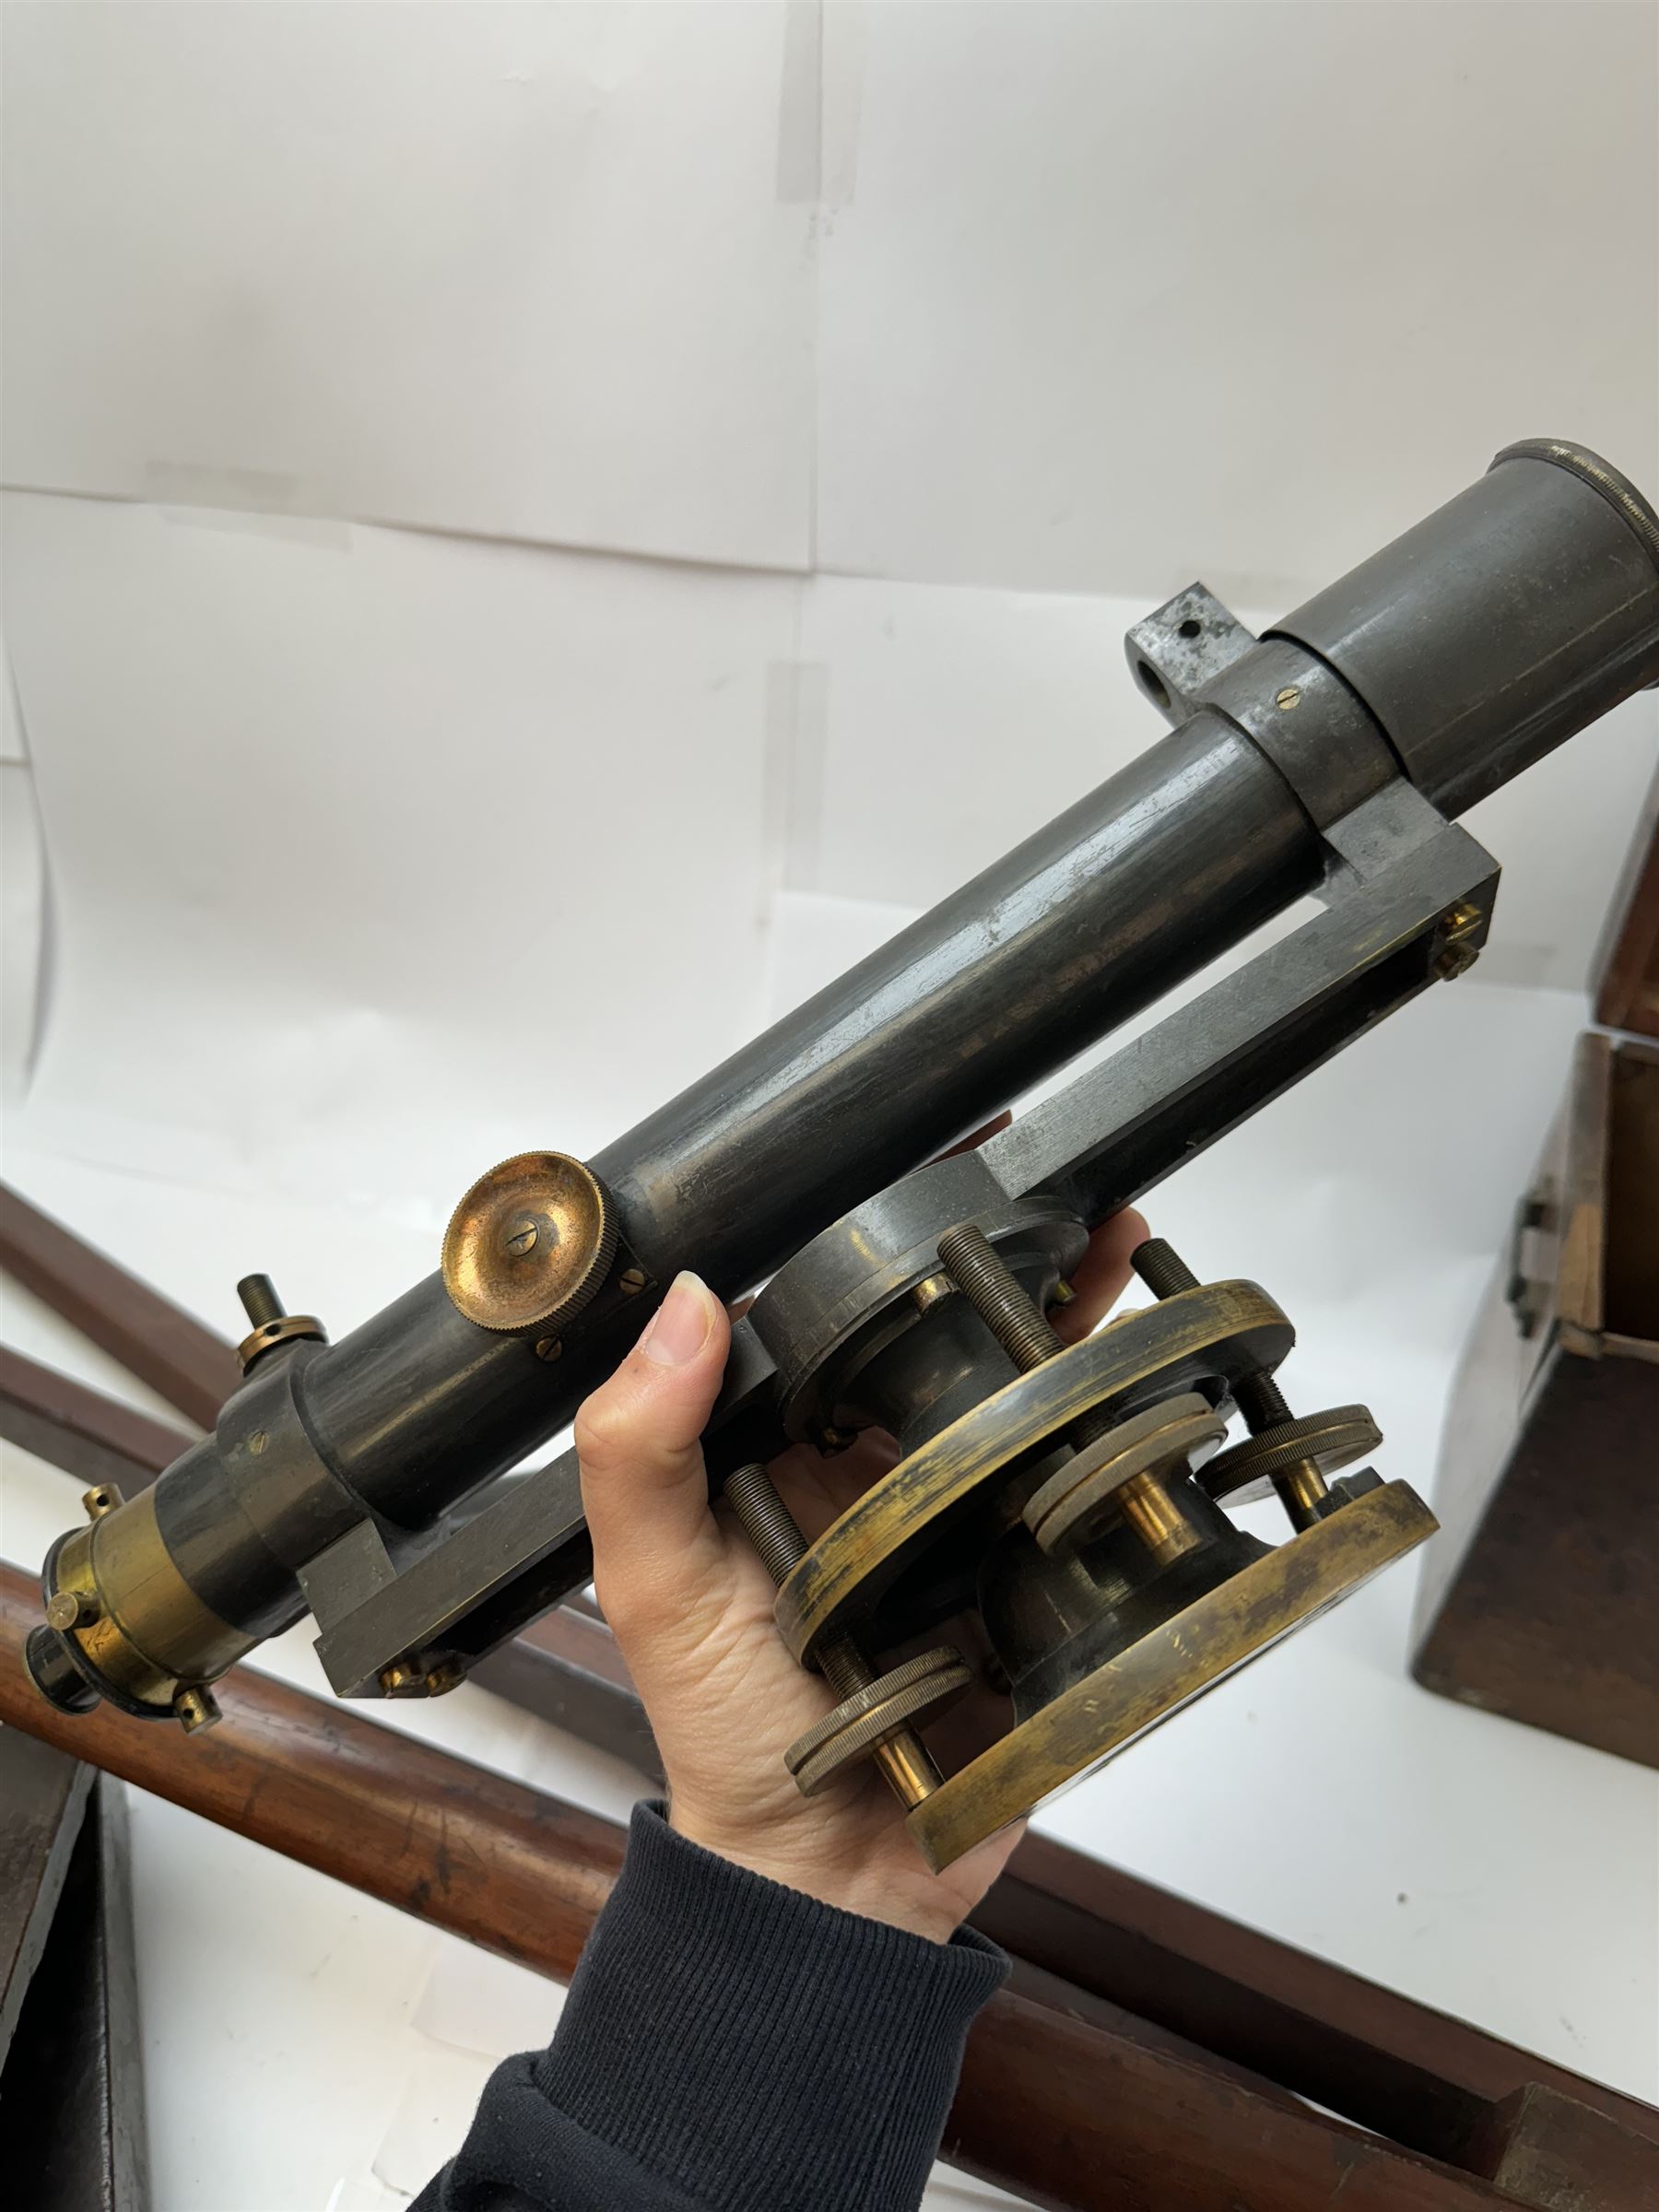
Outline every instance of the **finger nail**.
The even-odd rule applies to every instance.
[[[662,1304],[641,1338],[640,1347],[647,1359],[665,1367],[680,1367],[693,1359],[706,1342],[714,1318],[712,1296],[698,1276],[684,1271],[677,1277]]]

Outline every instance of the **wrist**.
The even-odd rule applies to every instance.
[[[892,1868],[875,1865],[843,1865],[819,1848],[821,1841],[807,1832],[768,1834],[703,1815],[671,1796],[666,1814],[668,1827],[688,1841],[737,1866],[830,1908],[887,1925],[942,1946],[948,1943],[963,1919],[962,1900],[935,1890],[935,1880],[918,1862],[912,1877],[895,1879]]]

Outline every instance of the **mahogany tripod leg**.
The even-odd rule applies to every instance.
[[[1492,2155],[1494,2111],[1530,2090],[1546,2091],[1651,2145],[1659,2145],[1659,2112],[1317,1959],[1041,1837],[1029,1836],[974,1919],[1016,1956],[1232,2064],[1244,2066],[1417,2151],[1471,2168]],[[661,1775],[648,1725],[609,1632],[579,1604],[558,1608],[473,1671],[475,1679],[656,1779]],[[135,1488],[168,1464],[182,1441],[163,1427],[15,1355],[0,1353],[0,1433],[94,1481],[123,1457]],[[105,1263],[94,1253],[75,1271],[83,1295]],[[68,1231],[49,1224],[61,1248],[77,1243]],[[1541,2104],[1527,2106],[1535,2133]]]
[[[192,1740],[168,1726],[135,1724],[107,1709],[67,1717],[33,1693],[19,1665],[34,1593],[27,1575],[0,1568],[0,1722],[41,1736],[178,1804],[520,1963],[567,1979],[620,1865],[624,1832],[615,1825],[243,1667],[224,1680],[220,1725]],[[1045,1980],[1045,1998],[1004,1991],[977,2021],[944,2147],[947,2158],[1053,2212],[1122,2212],[1128,2205],[1164,2212],[1494,2212],[1517,2201],[1481,2181],[1369,2136],[1205,2054],[1177,2050],[1169,2035]]]

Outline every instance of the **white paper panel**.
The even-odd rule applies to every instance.
[[[1201,570],[1223,594],[1283,604],[1335,575],[1481,472],[1498,444],[1541,433],[1585,440],[1651,488],[1655,477],[1659,295],[1659,18],[1647,6],[1357,4],[911,5],[901,1],[826,19],[829,41],[857,30],[863,72],[825,69],[832,102],[856,102],[856,188],[826,236],[821,300],[819,562],[842,572],[1072,590],[1150,591],[1155,603]]]
[[[924,907],[941,898],[1158,740],[1165,726],[1132,681],[1121,644],[1124,630],[1157,604],[1151,596],[1088,597],[818,578],[807,588],[801,653],[823,673],[821,737],[796,759],[814,789],[797,794],[796,816],[815,825],[804,842],[813,872],[791,888]],[[1463,818],[1500,861],[1504,874],[1482,980],[1581,989],[1659,750],[1659,701],[1650,695],[1630,702]],[[1257,628],[1283,610],[1239,609]]]
[[[27,762],[29,756],[27,741],[7,661],[0,653],[0,763]]]
[[[721,1056],[753,1019],[759,976],[759,882],[765,673],[792,645],[794,582],[336,525],[266,525],[104,503],[12,494],[6,540],[15,655],[62,914],[56,1006],[29,1110],[29,1126],[53,1147],[220,1185],[261,1177],[316,1194],[357,1190],[441,1210],[490,1158],[536,1141],[592,1149]]]
[[[45,1007],[48,893],[46,867],[31,767],[26,760],[0,759],[0,1108],[8,1109],[20,1102],[28,1088]]]
[[[785,52],[791,12],[776,4],[209,6],[177,5],[7,9],[5,277],[6,476],[13,484],[417,523],[454,530],[796,569],[806,564],[811,439],[811,207],[790,182],[817,145],[816,18]]]

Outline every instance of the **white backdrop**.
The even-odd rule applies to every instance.
[[[342,1331],[429,1266],[452,1198],[486,1160],[535,1141],[589,1150],[1147,743],[1157,728],[1123,667],[1123,629],[1194,576],[1266,619],[1463,486],[1516,436],[1571,434],[1659,485],[1659,17],[1647,6],[793,1],[791,5],[135,5],[5,11],[5,622],[17,699],[0,743],[6,1172],[229,1333],[235,1277],[257,1265]],[[1410,1574],[1396,1574],[1048,1815],[1051,1830],[1639,2094],[1659,2089],[1659,1790],[1649,1773],[1422,1696],[1404,1677]],[[1394,1471],[1428,1483],[1451,1359],[1560,1085],[1600,915],[1657,752],[1653,700],[1627,708],[1468,818],[1505,865],[1496,934],[1475,981],[1432,994],[1159,1194],[1158,1221],[1211,1271],[1258,1274],[1301,1320],[1293,1391],[1376,1405]],[[395,2205],[453,2145],[491,2054],[547,2032],[546,1989],[159,1806],[135,1806],[152,2123],[163,2212],[276,2212]],[[471,1689],[411,1724],[608,1811],[627,1805],[629,1779]],[[72,1484],[6,1453],[0,1549],[29,1561],[74,1511]],[[140,1401],[145,1395],[13,1292],[5,1335]],[[293,1679],[319,1681],[302,1634],[270,1654]]]

